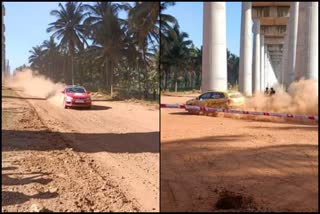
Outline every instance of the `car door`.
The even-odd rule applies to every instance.
[[[206,105],[206,101],[210,98],[210,92],[207,92],[199,96],[198,100],[196,101],[196,105],[199,106],[204,106]]]
[[[224,93],[220,92],[210,92],[210,96],[209,99],[206,100],[206,106],[216,108],[224,108],[226,106],[227,100],[227,99]]]

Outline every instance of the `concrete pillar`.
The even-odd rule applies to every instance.
[[[306,49],[305,47],[306,52],[305,57],[306,55],[306,70],[305,75],[306,79],[311,79],[318,80],[318,27],[318,2],[306,2],[306,8],[307,22],[305,23],[307,27],[307,31],[305,32],[307,37],[306,44]]]
[[[268,53],[267,60],[268,74],[268,85],[269,89],[271,86],[270,77],[271,75],[269,74],[272,74],[273,70],[272,69],[271,62],[269,54]]]
[[[203,92],[210,90],[227,90],[227,60],[226,51],[227,53],[226,44],[226,17],[225,2],[204,2],[204,9],[203,18],[204,22],[203,31],[203,48],[202,71],[202,88]]]
[[[298,36],[297,40],[296,57],[295,76],[295,80],[300,80],[298,79],[304,78],[306,66],[306,59],[305,55],[306,41],[306,27],[307,23],[306,14],[306,2],[299,2],[299,10],[298,15],[299,13],[298,22]]]
[[[267,46],[265,43],[263,58],[264,56],[264,90],[266,87],[270,87],[268,85],[268,74],[267,59],[268,61],[267,56]]]
[[[266,61],[267,75],[268,73],[267,78],[267,85],[269,88],[270,90],[271,85],[271,81],[270,77],[273,71],[272,68],[269,54],[267,53]]]
[[[253,30],[254,35],[253,60],[253,94],[256,93],[260,91],[260,21],[259,19],[255,19],[254,21]]]
[[[279,83],[283,85],[285,85],[285,87],[288,87],[288,78],[287,80],[288,72],[288,34],[287,32],[284,38],[284,43],[283,50],[282,61],[281,59],[282,66],[279,67],[281,67],[281,71],[279,71]]]
[[[260,55],[260,91],[264,91],[265,87],[264,82],[264,71],[265,73],[264,66],[264,37],[265,36],[261,35],[260,44],[260,52],[261,50]]]
[[[290,85],[294,80],[295,73],[296,57],[297,36],[298,26],[299,3],[300,2],[291,2],[290,9],[289,27],[288,30],[288,57],[287,72],[286,81],[287,85]]]
[[[270,88],[275,86],[279,81],[278,82],[278,77],[276,75],[276,67],[272,61],[270,54],[268,53],[267,63],[268,71],[268,87]]]
[[[240,51],[239,74],[239,86],[240,92],[247,96],[251,96],[252,94],[252,48],[251,27],[252,23],[251,21],[252,13],[251,9],[252,5],[252,2],[242,2],[241,26],[240,45]]]

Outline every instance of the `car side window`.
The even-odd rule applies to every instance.
[[[210,92],[203,94],[199,97],[200,100],[209,99],[210,97]]]
[[[211,92],[210,97],[210,99],[218,99],[225,98],[225,95],[223,93],[215,92]]]

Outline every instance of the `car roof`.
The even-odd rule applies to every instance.
[[[216,90],[218,91],[210,90],[202,93],[214,92],[223,93],[227,93],[227,91],[224,91],[220,90],[222,91],[218,90],[220,91]]]
[[[83,86],[73,85],[67,85],[66,88],[75,88],[73,87],[85,88]]]
[[[204,94],[210,92],[222,93],[226,95],[237,94],[243,95],[240,93],[242,92],[236,91],[227,91],[219,90],[213,91],[215,90],[211,90],[207,91],[201,94]]]

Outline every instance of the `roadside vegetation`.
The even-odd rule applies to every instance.
[[[110,95],[112,97],[116,96],[126,98],[135,98],[149,100],[159,100],[159,40],[160,35],[159,24],[160,20],[159,11],[159,3],[155,2],[118,3],[112,2],[99,2],[86,4],[77,2],[69,2],[65,3],[59,3],[58,7],[52,10],[50,14],[56,18],[56,22],[48,23],[48,28],[44,29],[52,36],[35,47],[31,47],[29,61],[31,69],[36,70],[41,74],[46,76],[55,82],[62,82],[66,84],[79,84],[84,86],[91,91],[99,92]],[[166,7],[172,3],[161,3],[162,7]],[[24,65],[16,70],[21,70],[28,66]],[[120,13],[125,14],[124,18],[119,16]]]

